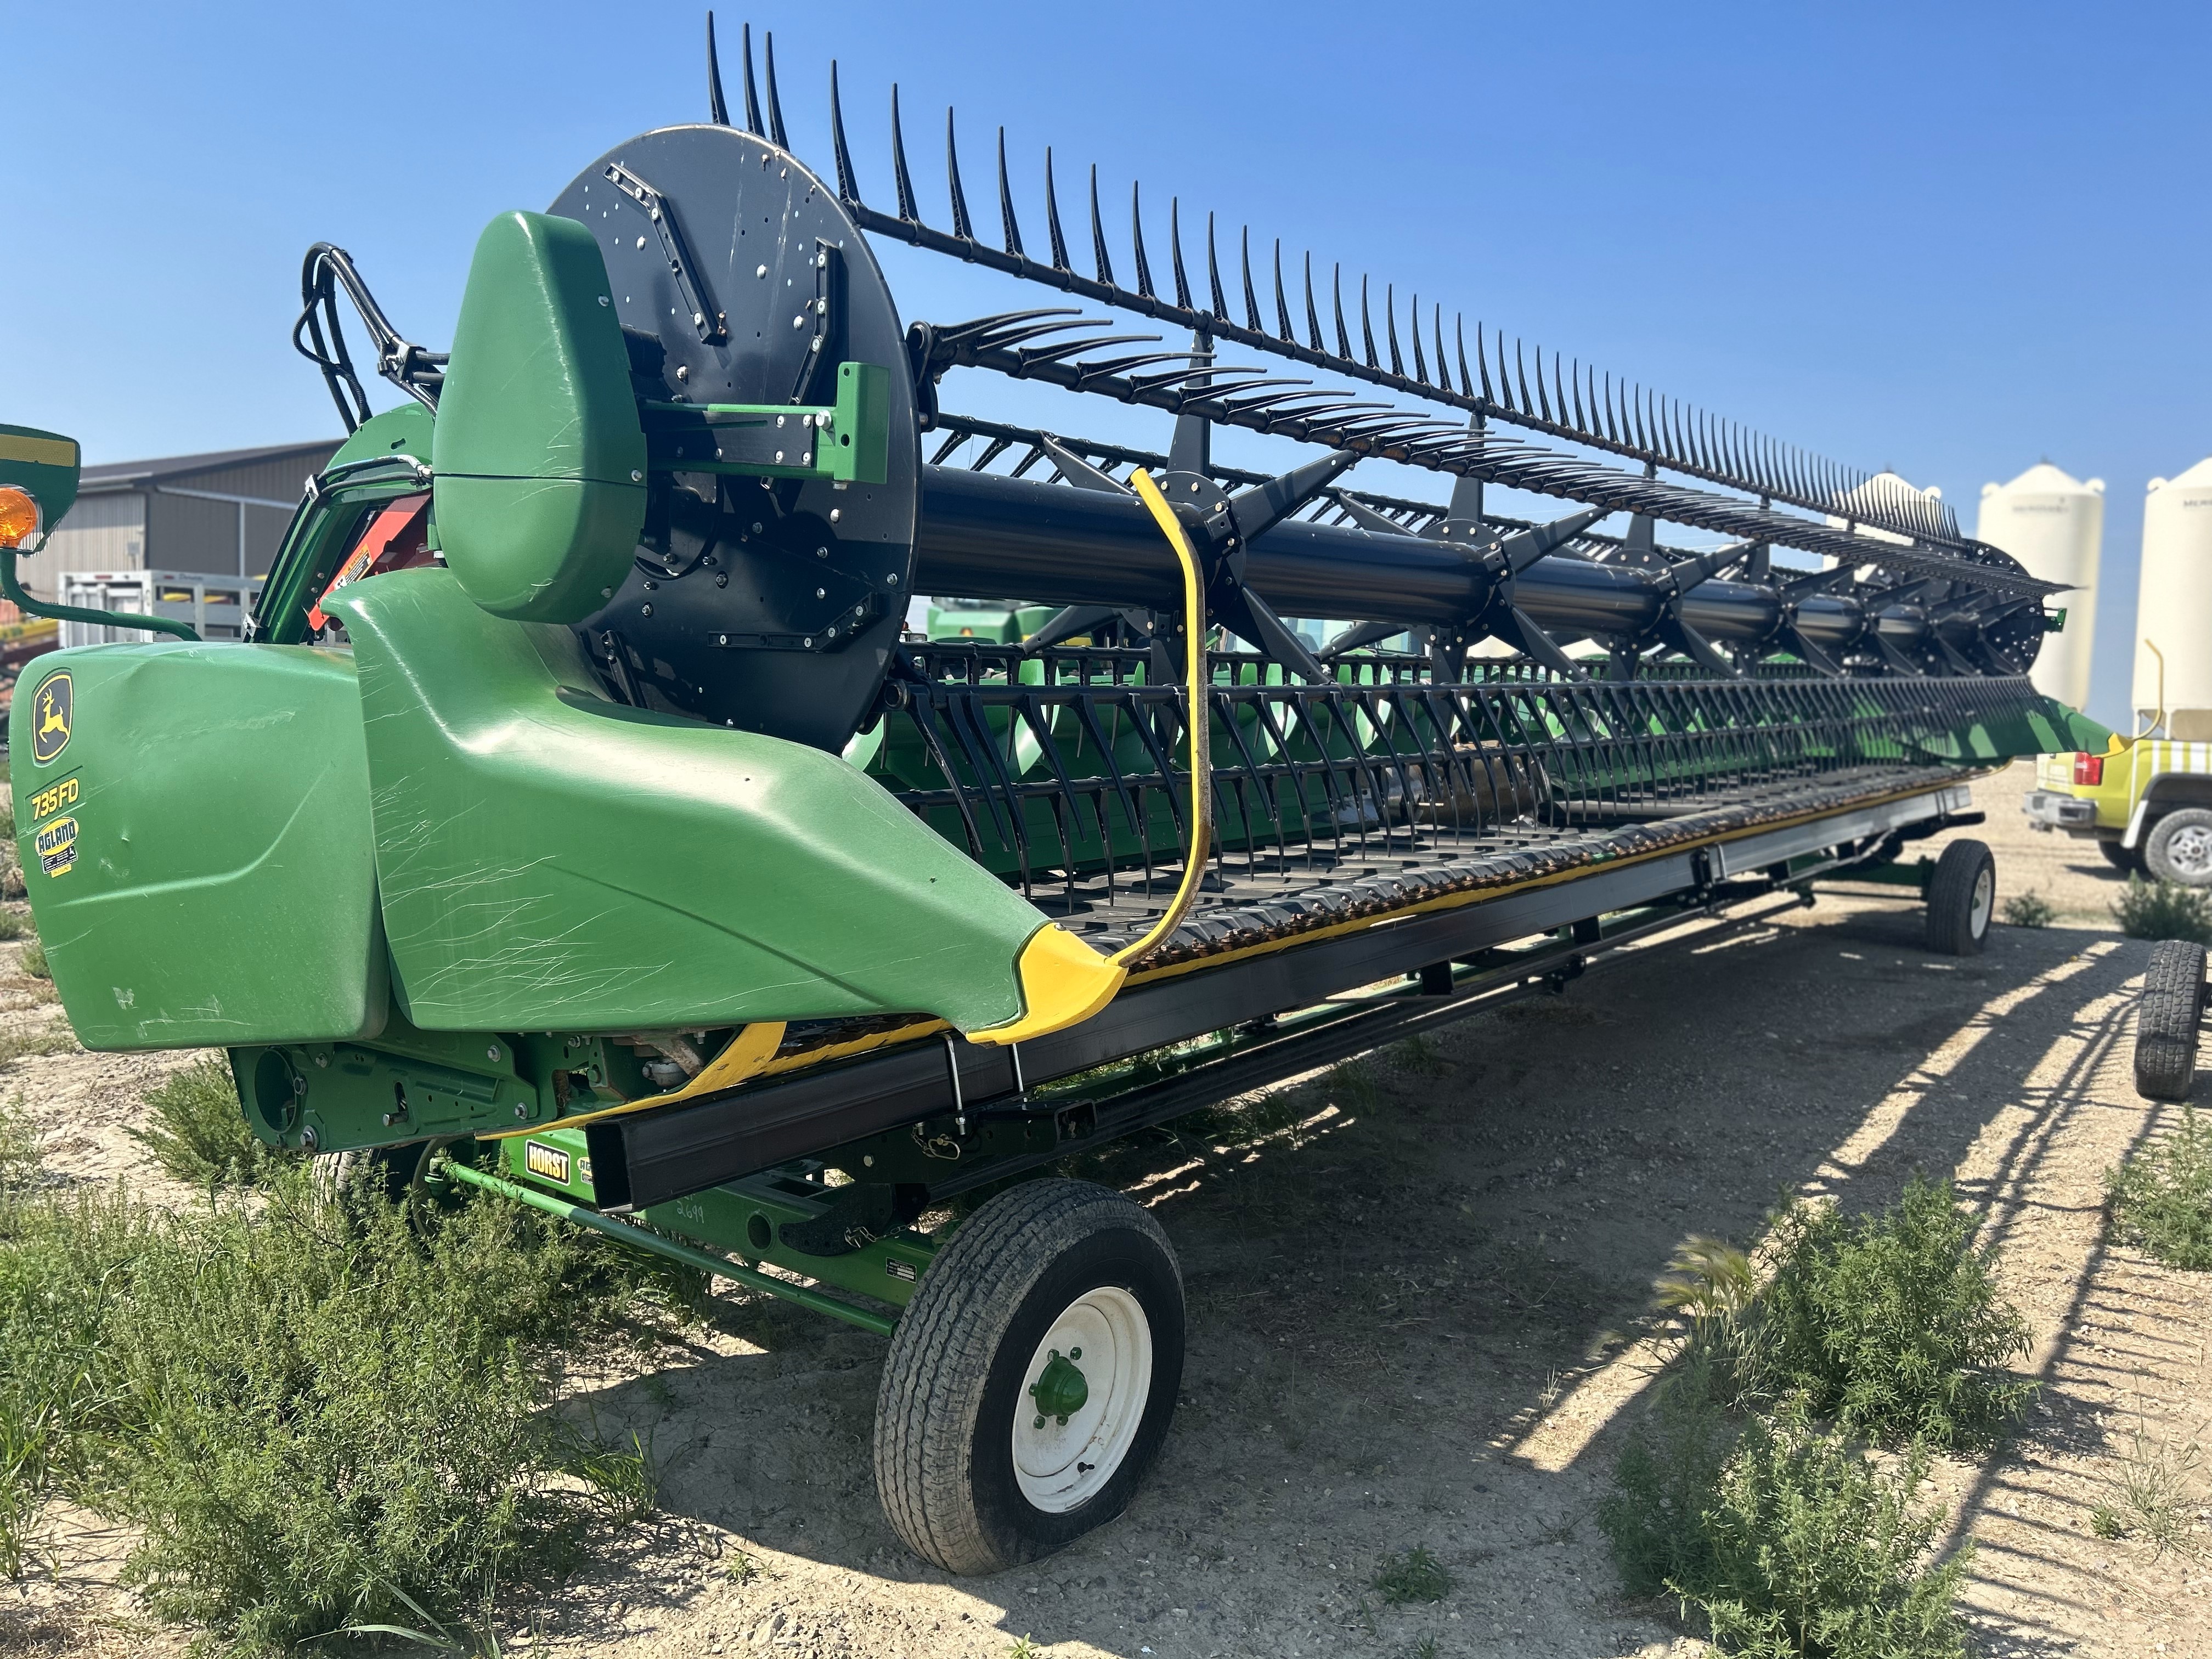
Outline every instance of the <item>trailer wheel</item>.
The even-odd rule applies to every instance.
[[[1926,942],[1931,951],[1954,956],[1978,954],[1984,950],[1995,906],[1995,872],[1993,855],[1986,844],[1979,840],[1964,839],[1948,846],[1938,859],[1929,880],[1926,897]]]
[[[2186,1097],[2193,1081],[2204,1001],[2207,954],[2204,946],[2186,941],[2164,940],[2153,946],[2138,1007],[2134,1054],[2135,1083],[2138,1094],[2152,1099],[2180,1100]]]
[[[1121,1513],[1158,1452],[1173,1413],[1183,1359],[1184,1304],[1178,1263],[1163,1231],[1147,1211],[1126,1197],[1091,1183],[1054,1178],[1024,1184],[990,1200],[962,1226],[926,1274],[896,1329],[879,1389],[872,1457],[879,1498],[894,1529],[916,1554],[956,1574],[993,1573],[1053,1553]]]
[[[2185,808],[2171,811],[2158,819],[2143,840],[2142,854],[2148,873],[2158,879],[2192,887],[2212,886],[2212,811],[2203,808]]]
[[[367,1182],[369,1189],[396,1204],[404,1199],[423,1173],[431,1153],[447,1143],[427,1140],[395,1146],[356,1149],[322,1154],[313,1159],[313,1172],[316,1188],[324,1196],[335,1196],[348,1190],[357,1180]]]

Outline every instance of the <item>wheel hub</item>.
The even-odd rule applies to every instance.
[[[1015,1413],[1011,1436],[1016,1481],[1026,1501],[1046,1513],[1066,1513],[1096,1496],[1113,1478],[1138,1438],[1150,1390],[1153,1360],[1152,1332],[1143,1306],[1129,1291],[1109,1285],[1086,1291],[1061,1312],[1040,1340],[1024,1370],[1024,1407]]]
[[[2167,848],[2168,860],[2178,872],[2191,878],[2201,878],[2212,872],[2212,831],[2191,825],[2172,836]]]
[[[1065,1357],[1054,1348],[1043,1374],[1028,1390],[1039,1412],[1033,1427],[1043,1430],[1048,1418],[1054,1419],[1061,1428],[1088,1402],[1090,1391],[1087,1381],[1075,1362],[1081,1359],[1083,1350],[1078,1346]]]

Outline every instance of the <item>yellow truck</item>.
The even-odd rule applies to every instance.
[[[2212,886],[2212,710],[2176,710],[2164,721],[2169,737],[2115,738],[2106,752],[2050,755],[2038,761],[2038,787],[2024,796],[2024,808],[2034,829],[2094,840],[2106,859],[2124,870],[2191,886]]]

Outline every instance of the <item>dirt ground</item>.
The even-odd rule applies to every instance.
[[[1627,962],[1550,999],[1447,1028],[1421,1054],[1392,1050],[1306,1088],[1307,1122],[1246,1151],[1163,1132],[1100,1169],[1153,1207],[1180,1252],[1192,1307],[1184,1396],[1159,1466],[1126,1516],[1049,1560],[986,1580],[953,1581],[903,1553],[876,1508],[867,1450],[882,1341],[780,1306],[744,1308],[658,1370],[601,1389],[599,1418],[648,1433],[662,1471],[661,1515],[555,1605],[516,1607],[507,1652],[642,1659],[725,1654],[1180,1659],[1341,1655],[1652,1656],[1698,1651],[1657,1606],[1624,1602],[1592,1518],[1621,1435],[1652,1375],[1650,1283],[1688,1234],[1753,1243],[1781,1194],[1832,1193],[1853,1207],[1886,1202],[1915,1169],[1952,1176],[1990,1218],[2008,1291],[2029,1318],[2043,1394],[2020,1435],[1992,1461],[1939,1465],[1938,1494],[1978,1551],[1966,1601],[1981,1655],[2212,1654],[2203,1526],[2169,1550],[2094,1537],[2090,1511],[2162,1476],[2211,1514],[2192,1466],[2212,1413],[2207,1280],[2163,1269],[2103,1237],[2101,1173],[2165,1121],[2129,1086],[2131,998],[2148,948],[2113,932],[2106,908],[2120,880],[2090,846],[2026,833],[2022,767],[1980,787],[2003,895],[2034,887],[2061,912],[2051,928],[1998,927],[1984,957],[1940,959],[1921,949],[1919,908],[1895,900],[1837,896],[1765,925]],[[138,1165],[123,1127],[137,1094],[174,1060],[76,1055],[21,1060],[5,1081],[55,1122],[57,1166],[91,1177]],[[63,1585],[0,1593],[0,1649],[71,1655],[176,1650],[101,1587],[118,1540],[85,1535]],[[1436,1552],[1455,1582],[1441,1603],[1392,1607],[1371,1587],[1382,1558],[1420,1546]]]

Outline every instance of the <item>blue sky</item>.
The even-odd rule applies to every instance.
[[[731,59],[740,21],[775,30],[795,149],[826,171],[826,62],[839,58],[864,191],[887,197],[886,88],[901,82],[918,186],[940,203],[943,106],[958,105],[971,201],[983,203],[990,133],[1004,123],[1030,220],[1042,145],[1054,144],[1065,190],[1095,160],[1110,204],[1139,177],[1163,216],[1169,195],[1458,308],[1837,459],[1941,485],[1970,527],[1980,486],[2046,458],[2109,489],[2094,714],[2123,720],[2143,485],[2212,452],[2202,313],[2207,111],[2200,82],[2212,14],[2199,7],[1789,5],[912,7],[851,3],[720,11]],[[319,380],[288,348],[301,252],[318,238],[350,248],[403,331],[443,344],[477,230],[502,208],[543,205],[595,155],[636,130],[704,115],[698,5],[453,4],[440,8],[45,6],[0,3],[11,231],[0,267],[0,417],[76,433],[94,461],[291,440],[333,428]],[[951,262],[887,258],[903,314],[945,319],[1000,306],[1004,291]],[[1070,429],[1158,438],[1114,408]],[[1016,409],[987,386],[947,399],[984,413]]]

